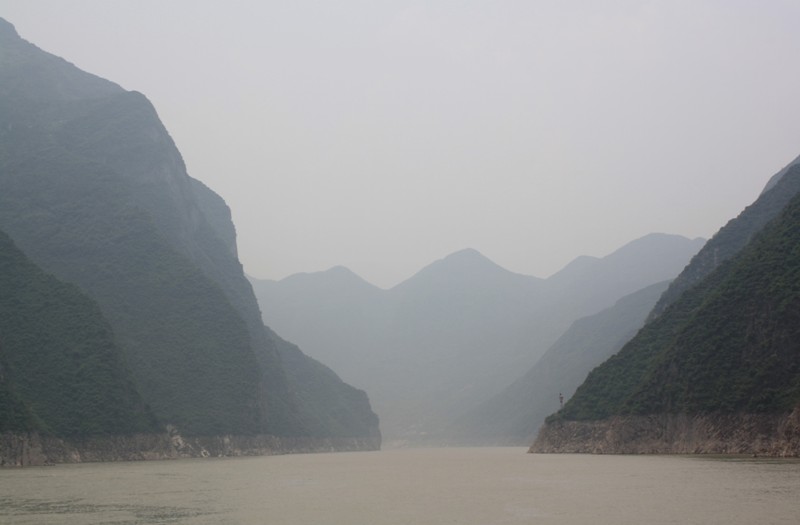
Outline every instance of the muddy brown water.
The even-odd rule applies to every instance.
[[[800,460],[666,456],[533,455],[520,448],[446,448],[240,458],[67,465],[0,470],[0,524],[115,524],[356,525],[459,524],[478,525],[511,524],[800,524]]]

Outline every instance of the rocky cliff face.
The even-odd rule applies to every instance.
[[[544,426],[528,452],[535,453],[651,454],[739,454],[773,456],[800,456],[800,404],[791,413],[775,414],[659,414],[648,416],[616,416],[600,421],[557,421]]]
[[[362,441],[372,447],[379,436],[377,417],[371,410],[365,393],[342,382],[333,372],[292,347],[264,326],[254,295],[237,258],[235,231],[227,205],[217,194],[189,176],[179,152],[146,96],[93,76],[21,39],[12,26],[0,19],[0,197],[0,226],[35,265],[76,288],[96,302],[111,330],[135,389],[162,428],[171,424],[193,439],[215,439],[219,436],[274,436],[283,443],[304,439],[322,443]],[[80,441],[46,426],[21,430],[48,430],[53,437],[71,439],[67,447],[81,449]],[[92,434],[129,436],[143,429],[124,431],[117,427]],[[12,386],[24,375],[8,367],[4,376]],[[30,344],[19,352],[34,351]]]

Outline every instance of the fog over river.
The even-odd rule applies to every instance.
[[[163,524],[299,525],[518,524],[796,524],[800,513],[800,461],[775,459],[645,456],[531,455],[520,448],[454,448],[446,449],[410,449],[375,452],[147,462],[65,465],[0,471],[0,524]]]

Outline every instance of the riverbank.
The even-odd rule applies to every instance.
[[[156,460],[209,457],[261,456],[300,453],[360,451],[380,450],[380,437],[354,438],[328,438],[282,437],[270,435],[238,436],[231,435],[199,437],[184,437],[174,428],[169,428],[167,432],[159,434],[140,434],[125,436],[98,436],[69,440],[33,433],[0,433],[0,467],[12,467],[35,466],[68,463]]]
[[[647,454],[741,454],[763,456],[792,457],[800,456],[800,407],[796,407],[790,414],[660,414],[648,416],[617,416],[597,421],[554,421],[543,426],[529,451],[533,453]]]

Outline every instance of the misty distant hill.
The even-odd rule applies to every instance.
[[[362,375],[352,370],[354,365],[350,355],[352,347],[365,347],[371,345],[380,325],[388,317],[384,312],[383,290],[372,285],[344,267],[336,267],[324,272],[293,275],[279,282],[251,279],[256,296],[260,298],[269,297],[269,301],[259,300],[263,319],[270,319],[272,326],[290,340],[304,347],[306,341],[313,341],[317,349],[313,355],[330,366],[349,381]],[[304,337],[295,337],[301,333]],[[342,375],[342,364],[345,371]]]
[[[559,409],[561,395],[565,401],[569,399],[591,370],[617,352],[643,326],[648,314],[667,287],[669,281],[663,281],[624,297],[614,305],[596,314],[576,320],[533,366],[530,370],[498,395],[469,411],[445,431],[447,436],[464,436],[462,442],[466,444],[529,445],[547,416]]]
[[[337,268],[324,272],[293,275],[280,281],[252,280],[265,322],[314,356],[331,364],[347,381],[367,391],[381,419],[382,432],[391,439],[423,441],[435,435],[441,439],[443,429],[467,411],[496,395],[527,371],[576,319],[607,309],[624,296],[655,283],[674,278],[703,244],[701,239],[690,240],[676,235],[652,234],[632,242],[604,258],[581,257],[550,278],[544,279],[509,272],[473,249],[462,250],[433,263],[388,291],[369,285],[347,269]]]

